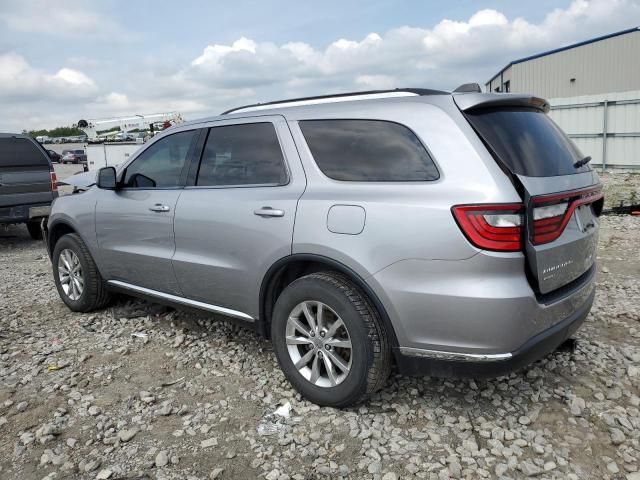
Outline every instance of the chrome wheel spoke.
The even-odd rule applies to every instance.
[[[337,385],[337,377],[333,363],[327,355],[323,355],[323,359],[325,367],[325,369],[327,372],[328,378],[331,386],[333,386]]]
[[[329,338],[334,337],[336,333],[340,328],[344,326],[344,324],[342,320],[338,317],[333,323],[327,331],[325,335]]]
[[[299,370],[303,367],[307,365],[312,358],[313,358],[315,354],[314,350],[310,350],[304,355],[295,363],[295,367]]]
[[[292,336],[288,336],[287,335],[286,340],[287,345],[311,345],[314,343],[308,337]]]
[[[292,323],[296,330],[308,337],[309,337],[309,332],[308,328],[303,325],[298,319],[294,317],[290,317],[288,322]]]
[[[320,302],[317,302],[316,319],[316,325],[318,330],[322,330],[324,327],[324,304]]]
[[[326,350],[324,356],[329,358],[332,364],[336,365],[343,373],[347,373],[349,371],[349,367],[342,357],[331,350]]]
[[[333,348],[346,348],[351,349],[352,347],[351,341],[347,339],[334,338],[330,338],[324,343],[328,345],[329,345]]]
[[[315,319],[314,315],[309,306],[309,302],[304,302],[302,307],[304,315],[312,331],[316,331],[317,329],[316,319]]]
[[[318,357],[318,355],[314,355],[314,357],[311,370],[311,375],[309,379],[310,383],[316,384],[316,383],[320,377],[320,360]]]

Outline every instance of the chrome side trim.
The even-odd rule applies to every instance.
[[[409,356],[430,358],[440,360],[466,361],[469,362],[485,362],[502,361],[510,359],[513,355],[510,353],[486,354],[463,353],[457,352],[449,352],[432,350],[407,347],[400,347],[400,352],[404,355]]]
[[[242,312],[194,300],[189,299],[182,297],[157,291],[143,287],[116,280],[109,280],[107,283],[114,286],[129,290],[134,291],[157,298],[169,300],[169,301],[187,306],[244,320],[249,322],[253,322],[256,320],[249,315]]]

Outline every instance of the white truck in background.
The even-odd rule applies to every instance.
[[[105,143],[97,144],[93,143],[86,146],[87,164],[89,171],[97,170],[106,166],[116,166],[128,160],[137,150],[141,148],[142,143],[126,142],[119,142],[117,143]]]
[[[92,120],[80,120],[76,126],[86,133],[88,143],[86,147],[88,171],[92,171],[107,166],[116,166],[128,160],[142,145],[146,139],[151,137],[163,130],[184,121],[180,113],[174,112],[154,114],[126,116]],[[135,137],[135,141],[126,141]]]

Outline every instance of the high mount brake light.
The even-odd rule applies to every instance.
[[[515,203],[513,204],[482,204],[453,206],[452,211],[459,226],[467,238],[474,246],[486,250],[505,252],[523,251],[523,230],[525,209],[523,204]],[[561,235],[576,209],[583,205],[593,204],[603,198],[601,186],[555,194],[532,197],[533,219],[530,237],[533,244],[538,245],[554,241]],[[599,215],[598,208],[594,214]]]
[[[510,252],[522,250],[522,220],[523,208],[522,204],[487,204],[483,205],[468,205],[454,206],[452,209],[454,216],[463,232],[470,242],[478,248],[494,251]]]

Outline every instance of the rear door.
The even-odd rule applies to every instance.
[[[0,135],[0,210],[22,205],[50,204],[54,197],[52,190],[51,174],[52,170],[49,159],[44,150],[29,139],[20,136]],[[0,217],[6,216],[0,213]]]
[[[194,171],[190,186],[185,188],[178,202],[175,219],[176,250],[173,262],[178,281],[185,297],[228,309],[250,316],[257,317],[260,284],[266,272],[277,260],[290,254],[297,203],[305,188],[306,180],[288,126],[282,116],[262,116],[209,124],[199,167]]]
[[[511,176],[517,189],[521,191],[526,208],[524,217],[525,233],[525,249],[528,263],[540,293],[548,293],[566,285],[591,271],[595,260],[599,222],[598,217],[602,209],[603,200],[601,187],[597,175],[588,164],[585,157],[574,144],[546,114],[536,98],[531,105],[498,105],[470,109],[464,114],[503,169]]]

